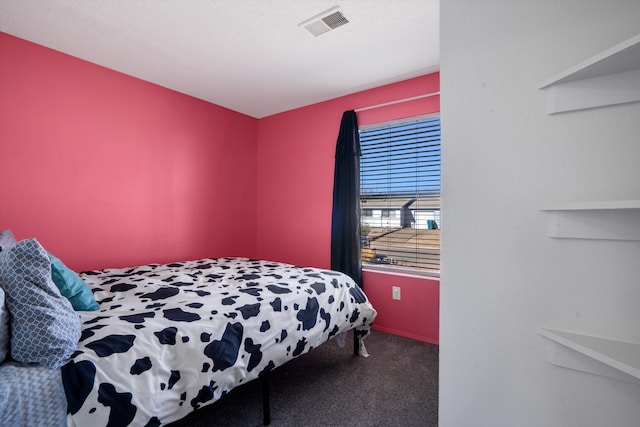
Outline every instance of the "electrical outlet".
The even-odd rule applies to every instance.
[[[393,286],[392,289],[392,299],[395,300],[400,300],[401,298],[401,288],[397,286]]]

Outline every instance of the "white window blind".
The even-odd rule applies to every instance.
[[[361,215],[361,252],[363,264],[415,270],[427,274],[440,274],[440,173],[441,169],[440,142],[440,117],[428,116],[392,123],[360,128],[361,157],[360,162],[360,209],[368,215]]]

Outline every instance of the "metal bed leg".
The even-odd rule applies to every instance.
[[[262,376],[261,380],[262,384],[263,398],[263,424],[267,427],[270,423],[270,396],[269,391],[270,393],[269,380],[270,375],[268,372],[266,375]]]

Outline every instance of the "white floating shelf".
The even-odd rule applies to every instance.
[[[552,85],[593,78],[632,70],[636,69],[640,69],[640,34],[635,36],[612,47],[572,67],[541,83],[539,88],[542,89]]]
[[[555,204],[548,204],[540,210],[547,211],[562,211],[585,210],[624,210],[628,209],[633,210],[640,209],[640,200],[616,200],[612,201],[595,201],[573,202],[563,202]]]
[[[640,34],[639,34],[600,53],[572,67],[541,83],[538,89],[545,89],[547,93],[547,113],[550,114],[640,101]]]
[[[549,362],[558,366],[608,377],[629,382],[640,383],[640,344],[580,334],[552,329],[541,328],[538,333],[546,339],[546,357]]]
[[[597,239],[604,240],[640,240],[640,200],[620,200],[612,201],[566,202],[545,206],[541,210],[549,213],[548,224],[548,236],[556,238]]]

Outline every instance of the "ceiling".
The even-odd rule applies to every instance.
[[[253,117],[259,118],[367,89],[433,72],[439,70],[439,0],[20,0],[0,0],[0,31],[4,32],[135,77],[196,97]],[[336,6],[350,22],[316,37],[299,24]]]

